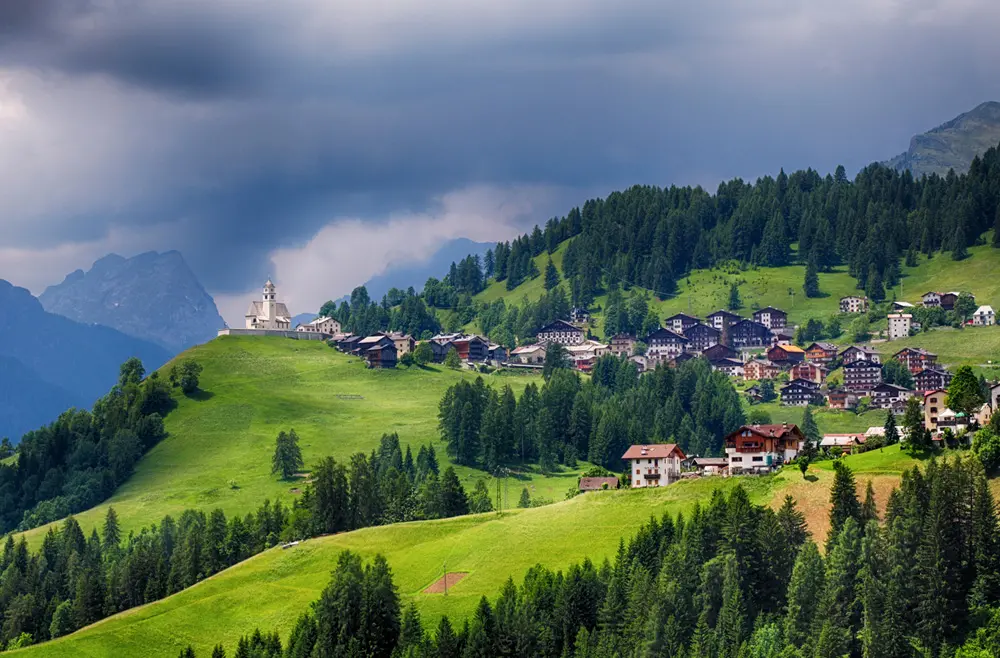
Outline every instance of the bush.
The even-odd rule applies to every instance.
[[[988,473],[995,473],[1000,467],[1000,437],[991,428],[987,427],[979,430],[975,433],[972,445],[973,450],[979,458]]]

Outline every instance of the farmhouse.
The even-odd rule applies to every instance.
[[[511,362],[524,365],[543,365],[545,360],[546,350],[545,345],[536,344],[516,347],[511,353],[510,358]]]
[[[940,307],[947,311],[953,310],[956,302],[961,293],[956,291],[946,292],[940,294]]]
[[[914,385],[918,391],[933,391],[939,389],[946,389],[950,383],[952,378],[952,374],[946,370],[937,368],[927,368],[913,375]]]
[[[817,404],[823,399],[819,391],[819,385],[810,381],[802,380],[794,380],[780,388],[780,396],[781,404],[787,406],[806,406],[810,404]]]
[[[684,352],[689,340],[682,335],[674,332],[669,329],[661,327],[648,335],[645,340],[647,347],[647,356],[654,359],[661,360],[668,360]]]
[[[253,330],[290,330],[291,316],[286,305],[276,300],[276,288],[269,278],[264,285],[262,299],[252,301],[245,315],[245,328]]]
[[[296,327],[296,331],[307,333],[318,333],[331,336],[340,333],[341,329],[340,323],[332,318],[324,317],[319,317],[310,322],[300,324]]]
[[[429,341],[432,352],[432,360],[438,363],[443,362],[450,350],[454,348],[453,339],[446,336],[436,336]]]
[[[844,388],[848,391],[866,395],[882,382],[881,364],[865,360],[857,360],[843,365],[844,379]]]
[[[892,313],[887,315],[888,323],[888,340],[895,340],[905,338],[909,336],[912,323],[912,315],[907,313]]]
[[[350,354],[357,352],[358,348],[358,345],[363,338],[362,336],[352,335],[348,335],[337,343],[337,348],[342,352]]]
[[[398,332],[391,332],[388,336],[393,342],[396,348],[397,358],[401,357],[405,354],[413,351],[416,343],[412,336]]]
[[[671,367],[676,367],[687,361],[697,358],[695,355],[690,352],[684,352],[680,354],[673,357],[668,360],[668,365]]]
[[[460,360],[478,362],[487,360],[488,345],[487,341],[476,335],[462,336],[453,340],[451,344],[457,352]]]
[[[681,449],[675,444],[656,444],[654,445],[632,445],[621,458],[629,464],[633,488],[654,487],[667,485],[679,479],[681,472],[681,463],[686,457]]]
[[[921,298],[921,302],[924,307],[936,307],[941,305],[941,293],[933,291],[930,291],[923,294]]]
[[[915,392],[904,387],[883,382],[872,388],[870,394],[872,407],[883,409],[897,409],[904,405],[907,399],[915,395]]]
[[[719,344],[721,336],[721,331],[711,326],[699,322],[688,327],[682,334],[689,340],[688,349],[694,352],[703,352],[707,349]]]
[[[684,334],[688,328],[689,328],[700,323],[699,319],[683,313],[678,313],[664,320],[664,326],[679,334]]]
[[[860,313],[867,312],[868,308],[868,298],[863,296],[847,296],[840,299],[839,307],[841,313]]]
[[[697,457],[692,460],[697,472],[706,475],[726,475],[728,471],[729,462],[727,458],[723,457]]]
[[[827,451],[833,448],[839,448],[844,452],[854,453],[861,449],[865,442],[866,438],[865,434],[859,433],[853,434],[824,434],[819,446]]]
[[[397,355],[395,345],[391,339],[384,335],[376,335],[363,339],[360,343],[363,350],[363,355],[367,362],[368,368],[395,368],[397,361]]]
[[[806,361],[793,365],[789,372],[790,379],[794,380],[799,379],[809,381],[818,384],[822,384],[826,377],[827,370],[819,364],[812,362]]]
[[[992,326],[996,324],[996,314],[990,305],[982,305],[973,313],[973,324],[977,326]]]
[[[768,472],[796,457],[804,444],[805,437],[796,425],[784,423],[779,425],[745,425],[725,437],[725,450],[729,463],[730,474],[745,473],[759,473]]]
[[[766,379],[773,379],[779,376],[781,370],[778,366],[767,361],[753,359],[744,365],[744,378],[747,380],[753,380],[760,381]]]
[[[736,323],[729,327],[729,338],[730,346],[737,349],[744,349],[765,347],[770,345],[771,333],[769,329],[756,321],[744,319]]]
[[[794,332],[789,328],[771,329],[771,346],[780,345],[792,345],[794,341]]]
[[[502,363],[508,361],[508,351],[506,347],[498,344],[489,343],[487,352],[489,361],[490,360]]]
[[[753,313],[753,320],[772,330],[785,328],[788,315],[783,311],[773,307],[769,306],[758,310]]]
[[[877,351],[872,348],[865,346],[850,346],[843,351],[840,356],[845,365],[857,360],[871,361],[877,364],[881,364],[881,357]]]
[[[582,343],[584,340],[584,333],[581,328],[563,320],[557,320],[539,330],[537,337],[539,343],[548,343],[552,342],[564,345],[570,345]]]
[[[709,325],[720,331],[724,330],[728,327],[743,319],[740,316],[729,311],[721,309],[705,317]]]
[[[837,359],[838,353],[838,348],[835,344],[824,342],[814,342],[805,349],[805,359],[811,362],[823,364],[829,363]]]
[[[799,362],[803,361],[805,354],[804,350],[794,345],[779,345],[769,349],[766,354],[769,361],[780,367],[788,367]]]
[[[892,358],[897,360],[904,364],[911,373],[915,374],[927,368],[933,367],[936,363],[937,359],[937,355],[921,348],[907,347],[894,354]]]

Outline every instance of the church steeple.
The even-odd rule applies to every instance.
[[[266,302],[272,302],[276,300],[276,289],[274,285],[270,279],[268,279],[263,288],[263,300]]]

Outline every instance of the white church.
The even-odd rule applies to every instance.
[[[263,300],[253,300],[245,316],[245,329],[267,329],[287,331],[291,329],[291,316],[285,303],[276,301],[276,288],[269,278],[263,288]]]

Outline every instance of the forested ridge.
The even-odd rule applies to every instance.
[[[490,472],[502,465],[537,461],[545,471],[555,470],[557,462],[573,467],[579,458],[618,472],[622,469],[621,457],[631,444],[676,443],[685,451],[697,455],[719,454],[724,436],[742,425],[745,419],[739,396],[726,375],[712,370],[706,359],[692,359],[675,368],[660,367],[640,378],[633,362],[606,354],[597,359],[589,379],[568,368],[555,367],[541,388],[531,383],[517,400],[509,386],[499,390],[486,386],[480,377],[473,383],[462,381],[447,390],[439,405],[440,428],[450,456],[456,463],[483,468]]]
[[[492,656],[723,658],[990,658],[1000,655],[1000,547],[996,508],[982,465],[973,457],[937,463],[907,472],[880,516],[871,487],[860,500],[850,468],[838,461],[830,502],[831,529],[823,551],[809,534],[803,516],[789,495],[778,510],[752,504],[746,491],[738,485],[727,496],[717,489],[708,503],[687,514],[649,520],[628,543],[622,542],[614,560],[597,565],[588,560],[555,572],[540,565],[530,569],[519,586],[510,578],[493,601],[483,597],[471,619],[457,627],[445,616],[433,630],[424,628],[415,606],[402,607],[388,564],[379,555],[366,567],[357,555],[343,552],[322,597],[303,613],[283,645],[279,634],[255,631],[227,650],[239,658],[303,658],[313,656],[343,656],[473,658]],[[212,658],[228,655],[221,644],[215,647]],[[180,657],[195,656],[189,648]]]

